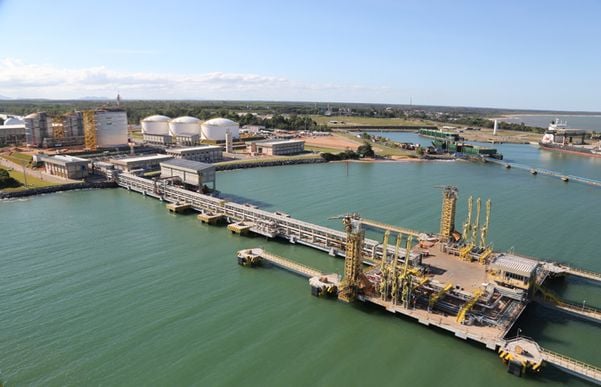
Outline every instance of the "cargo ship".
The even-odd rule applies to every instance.
[[[562,121],[556,119],[550,123],[550,124],[539,144],[542,149],[571,153],[587,156],[596,157],[601,157],[601,141],[595,145],[585,143],[585,139],[588,133],[584,130],[580,129],[568,129],[566,121]]]

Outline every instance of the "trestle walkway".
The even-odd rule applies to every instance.
[[[238,252],[238,256],[253,256],[258,257],[262,260],[267,261],[274,265],[304,277],[310,278],[324,276],[321,272],[307,266],[287,259],[268,252],[260,248],[254,248],[252,249],[242,250]]]
[[[601,187],[601,181],[573,175],[565,174],[555,171],[549,170],[542,168],[537,168],[523,164],[497,160],[491,159],[487,159],[487,162],[489,162],[505,166],[509,165],[512,169],[514,168],[529,171],[536,171],[536,174],[544,175],[562,179],[567,178],[568,180],[585,184],[598,187]]]

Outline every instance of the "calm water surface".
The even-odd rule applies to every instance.
[[[120,189],[61,193],[0,203],[1,254],[0,287],[0,378],[7,385],[172,385],[327,386],[350,385],[488,386],[585,385],[580,381],[549,368],[537,377],[518,378],[508,375],[494,352],[374,308],[311,297],[306,279],[275,269],[248,269],[236,265],[235,252],[242,248],[260,246],[326,271],[342,271],[342,260],[302,246],[232,235],[223,228],[200,224],[194,216],[170,215],[159,201]],[[282,210],[305,220],[341,229],[340,224],[327,218],[351,211],[390,223],[430,231],[437,230],[441,197],[436,185],[453,184],[460,188],[459,223],[465,218],[465,200],[471,194],[493,199],[491,234],[496,249],[513,249],[524,254],[565,261],[592,270],[601,271],[599,230],[601,223],[600,189],[488,166],[458,162],[351,164],[347,177],[344,164],[331,164],[268,168],[218,173],[218,188],[238,201],[255,203],[269,210]],[[533,306],[517,325],[544,346],[601,366],[599,327]],[[569,280],[552,285],[565,298],[601,307],[601,287],[583,281]]]

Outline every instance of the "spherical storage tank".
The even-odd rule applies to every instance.
[[[169,135],[169,121],[171,120],[169,117],[161,115],[154,115],[145,118],[141,121],[141,125],[142,133],[161,135]]]
[[[196,118],[187,116],[183,116],[174,119],[169,122],[169,130],[173,136],[184,135],[188,136],[191,135],[200,135],[200,120]]]
[[[231,120],[223,118],[216,118],[204,122],[201,126],[202,139],[211,140],[221,141],[225,140],[225,135],[228,130],[231,134],[233,138],[239,138],[239,124]]]

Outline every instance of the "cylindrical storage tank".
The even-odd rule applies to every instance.
[[[100,110],[94,112],[96,144],[97,147],[110,147],[120,145],[124,145],[128,143],[128,128],[127,115],[125,111],[115,110]]]
[[[171,120],[169,117],[161,115],[154,115],[145,118],[141,121],[141,125],[142,133],[152,134],[159,135],[169,135],[169,121]]]
[[[24,121],[20,119],[13,117],[9,117],[4,121],[4,125],[23,125],[24,123]]]
[[[239,138],[239,124],[231,120],[223,118],[215,118],[204,122],[201,126],[202,140],[224,141],[226,132],[229,131],[234,139]]]
[[[184,116],[173,119],[169,123],[169,129],[170,133],[174,136],[183,135],[189,136],[190,135],[200,135],[200,120],[196,118],[188,116]]]

